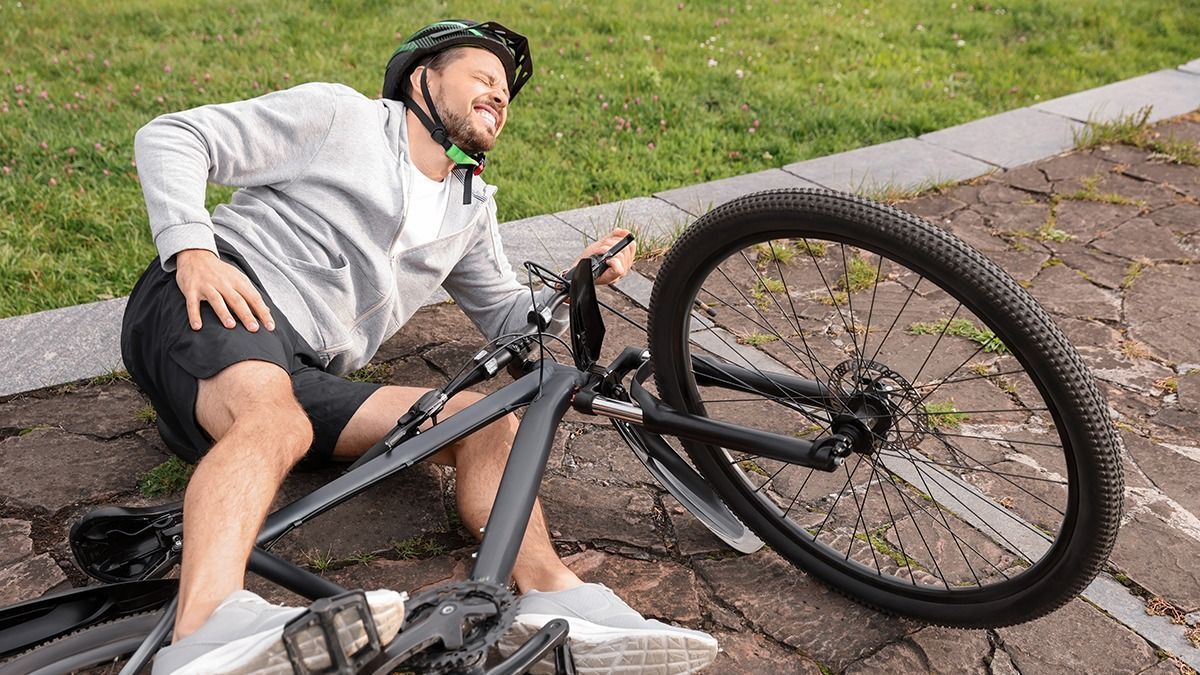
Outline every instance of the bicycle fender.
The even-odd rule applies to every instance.
[[[54,638],[98,623],[115,619],[131,614],[154,610],[166,605],[178,592],[178,579],[153,579],[78,588],[45,596],[0,609],[0,658],[25,651]]]
[[[648,432],[627,422],[613,419],[612,423],[639,459],[662,486],[715,535],[735,550],[745,554],[753,553],[763,547],[764,543],[735,516],[701,476],[676,453],[659,435]]]

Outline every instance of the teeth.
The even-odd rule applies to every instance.
[[[486,120],[487,120],[492,127],[495,127],[497,121],[494,115],[489,111],[485,109],[478,109],[478,113]]]

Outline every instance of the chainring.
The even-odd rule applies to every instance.
[[[441,645],[435,645],[415,655],[404,662],[404,668],[420,673],[434,674],[460,672],[481,662],[486,656],[488,649],[499,641],[516,619],[518,600],[506,586],[491,582],[469,580],[449,583],[422,593],[409,601],[405,623],[410,625],[428,617],[447,601],[463,603],[477,603],[481,601],[493,604],[495,611],[464,627],[464,642],[459,648],[448,649]]]

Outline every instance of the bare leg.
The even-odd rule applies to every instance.
[[[456,468],[457,504],[464,525],[478,538],[489,516],[517,427],[516,416],[507,415],[459,442],[435,454],[431,460]],[[551,542],[539,501],[534,506],[513,571],[513,577],[521,591],[559,591],[579,585],[583,582],[561,562]],[[360,407],[340,436],[334,452],[335,458],[348,460],[358,456],[392,428],[397,417],[427,390],[419,388],[388,386],[380,389]],[[479,394],[463,392],[448,401],[444,414],[451,415],[481,398]]]
[[[198,465],[185,494],[184,515],[185,542],[181,573],[180,604],[175,626],[175,642],[200,627],[224,597],[243,587],[246,562],[257,534],[278,489],[291,467],[306,453],[312,442],[312,427],[305,412],[294,399],[289,375],[276,365],[261,361],[246,361],[229,366],[214,377],[200,382],[196,406],[196,420],[216,442]]]

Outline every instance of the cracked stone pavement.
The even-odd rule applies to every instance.
[[[1107,572],[1159,607],[1168,606],[1189,625],[1200,621],[1200,332],[1200,167],[1175,164],[1134,146],[1112,145],[1067,154],[924,195],[899,205],[961,236],[1003,266],[1047,308],[1096,373],[1125,446],[1126,503],[1123,525]],[[887,617],[828,590],[766,549],[750,556],[733,556],[654,482],[607,423],[570,412],[558,433],[542,495],[557,546],[583,578],[606,583],[646,615],[713,632],[724,649],[710,673],[908,672],[1048,673],[1070,671],[1137,673],[1188,672],[1179,660],[1082,598],[1041,620],[998,630],[957,631]],[[0,606],[87,581],[72,563],[66,538],[72,520],[96,505],[179,500],[179,494],[151,499],[137,493],[138,477],[168,458],[135,386],[119,377],[44,390],[0,400]],[[290,534],[276,550],[317,567],[344,585],[415,590],[466,574],[474,547],[453,512],[453,478],[451,472],[422,465]],[[426,307],[378,353],[372,373],[387,382],[436,387],[480,346],[475,330],[455,306]],[[1195,113],[1158,125],[1157,132],[1200,145],[1200,115]],[[291,476],[279,499],[291,500],[336,474],[314,471]],[[636,328],[609,320],[609,350],[643,340]],[[642,310],[609,288],[602,296],[639,318]],[[1011,233],[1036,231],[1050,222],[1062,235],[1042,238],[1014,237]],[[250,586],[280,601],[296,601],[252,578]]]

